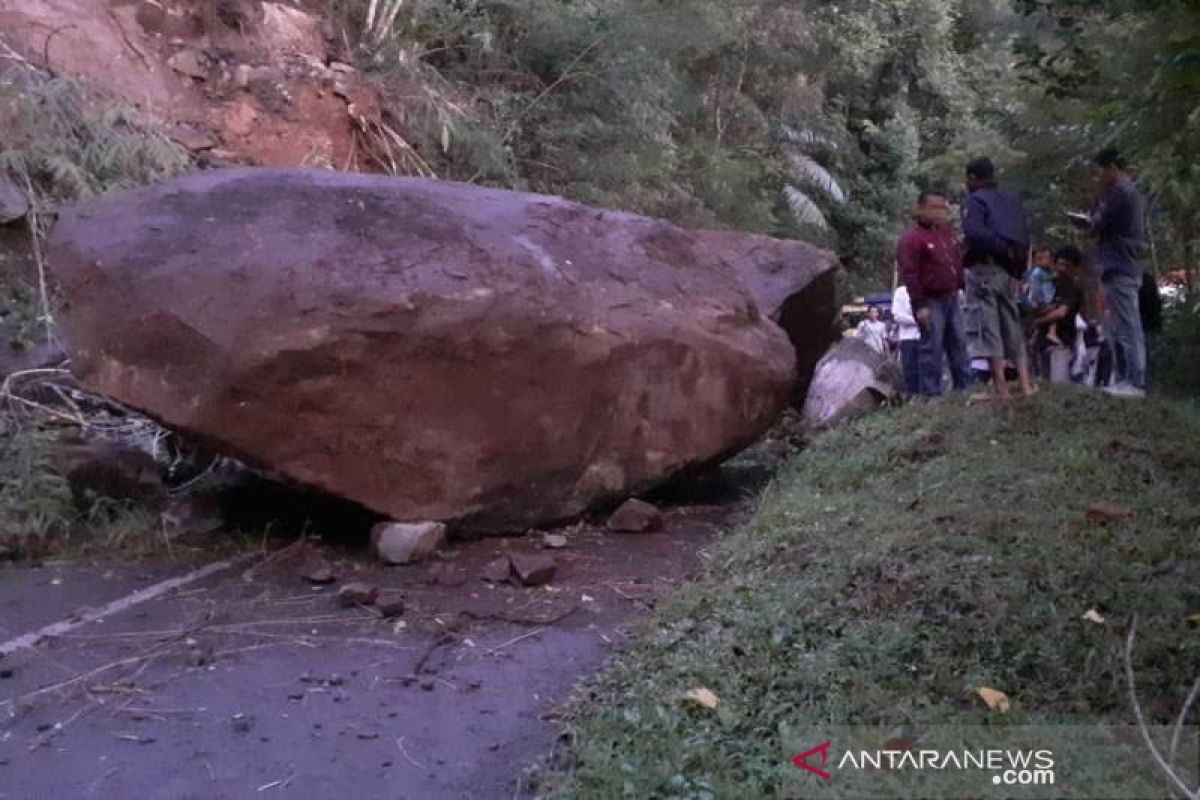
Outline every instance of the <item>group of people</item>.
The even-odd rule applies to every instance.
[[[963,209],[961,240],[949,223],[949,204],[945,192],[926,189],[918,198],[915,222],[898,241],[896,255],[900,279],[892,304],[898,348],[909,393],[934,397],[943,393],[947,365],[952,387],[963,390],[973,380],[972,359],[982,361],[995,398],[1009,398],[1009,374],[1014,371],[1017,391],[1025,396],[1035,394],[1034,374],[1059,383],[1077,379],[1084,352],[1096,352],[1101,336],[1111,345],[1113,378],[1105,391],[1122,396],[1143,396],[1146,376],[1146,347],[1138,299],[1143,277],[1142,201],[1117,150],[1104,150],[1094,160],[1102,190],[1091,213],[1069,214],[1072,222],[1095,238],[1094,273],[1085,272],[1085,255],[1078,247],[1038,248],[1031,259],[1029,226],[1020,197],[999,187],[993,162],[983,157],[966,165],[967,198]],[[867,335],[876,335],[879,328],[867,325]]]

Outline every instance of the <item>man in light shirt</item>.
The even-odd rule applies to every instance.
[[[892,314],[897,326],[896,336],[898,343],[906,390],[910,394],[914,395],[920,393],[920,330],[912,310],[911,301],[907,288],[901,283],[895,290],[892,303]]]
[[[857,337],[874,350],[884,357],[888,357],[888,350],[886,338],[887,326],[881,319],[879,309],[872,305],[867,312],[867,318],[857,327]]]

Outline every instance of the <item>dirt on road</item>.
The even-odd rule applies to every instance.
[[[133,593],[199,566],[167,562],[58,564],[6,569],[0,576],[0,742],[0,798],[62,797],[239,798],[279,795],[298,798],[504,798],[532,796],[536,789],[536,766],[552,754],[558,733],[556,714],[578,682],[591,675],[622,640],[622,627],[690,574],[698,552],[719,527],[731,524],[744,510],[744,487],[722,494],[703,484],[694,490],[710,503],[669,508],[663,531],[616,535],[595,524],[565,528],[566,547],[550,549],[538,535],[456,543],[425,564],[384,568],[361,548],[309,541],[242,554],[232,565],[154,598],[122,608]],[[532,587],[486,583],[480,576],[495,558],[521,553],[552,556],[558,569],[550,584]],[[406,608],[401,616],[385,619],[376,607],[338,605],[337,590],[349,581],[403,591]],[[30,646],[13,648],[14,639],[55,621],[81,623]],[[330,567],[337,580],[320,586],[304,579],[314,565]],[[89,620],[114,601],[120,609]]]

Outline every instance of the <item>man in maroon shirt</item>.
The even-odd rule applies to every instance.
[[[943,392],[943,356],[948,357],[954,389],[963,389],[968,381],[969,360],[967,354],[964,320],[958,296],[965,282],[960,253],[954,234],[947,224],[948,204],[945,195],[928,189],[918,199],[916,221],[899,240],[896,253],[902,281],[908,290],[914,313],[921,331],[919,367],[921,395],[938,396]]]

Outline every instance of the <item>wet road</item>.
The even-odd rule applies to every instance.
[[[360,552],[307,543],[247,556],[250,560],[0,657],[0,798],[262,798],[504,798],[532,796],[536,765],[552,753],[558,732],[556,713],[579,681],[593,674],[621,639],[622,625],[687,576],[697,550],[733,513],[728,506],[675,508],[660,533],[620,535],[585,526],[567,530],[568,547],[544,551],[538,538],[490,539],[453,545],[431,562],[410,567],[381,567]],[[0,570],[0,624],[6,642],[55,621],[85,620],[106,605],[201,564],[112,562]],[[541,587],[494,586],[479,579],[485,564],[508,551],[551,555],[558,564],[554,581]],[[375,609],[338,606],[336,588],[350,579],[404,591],[408,607],[400,618],[383,619]],[[312,587],[300,576],[315,557],[333,566],[338,582]]]

